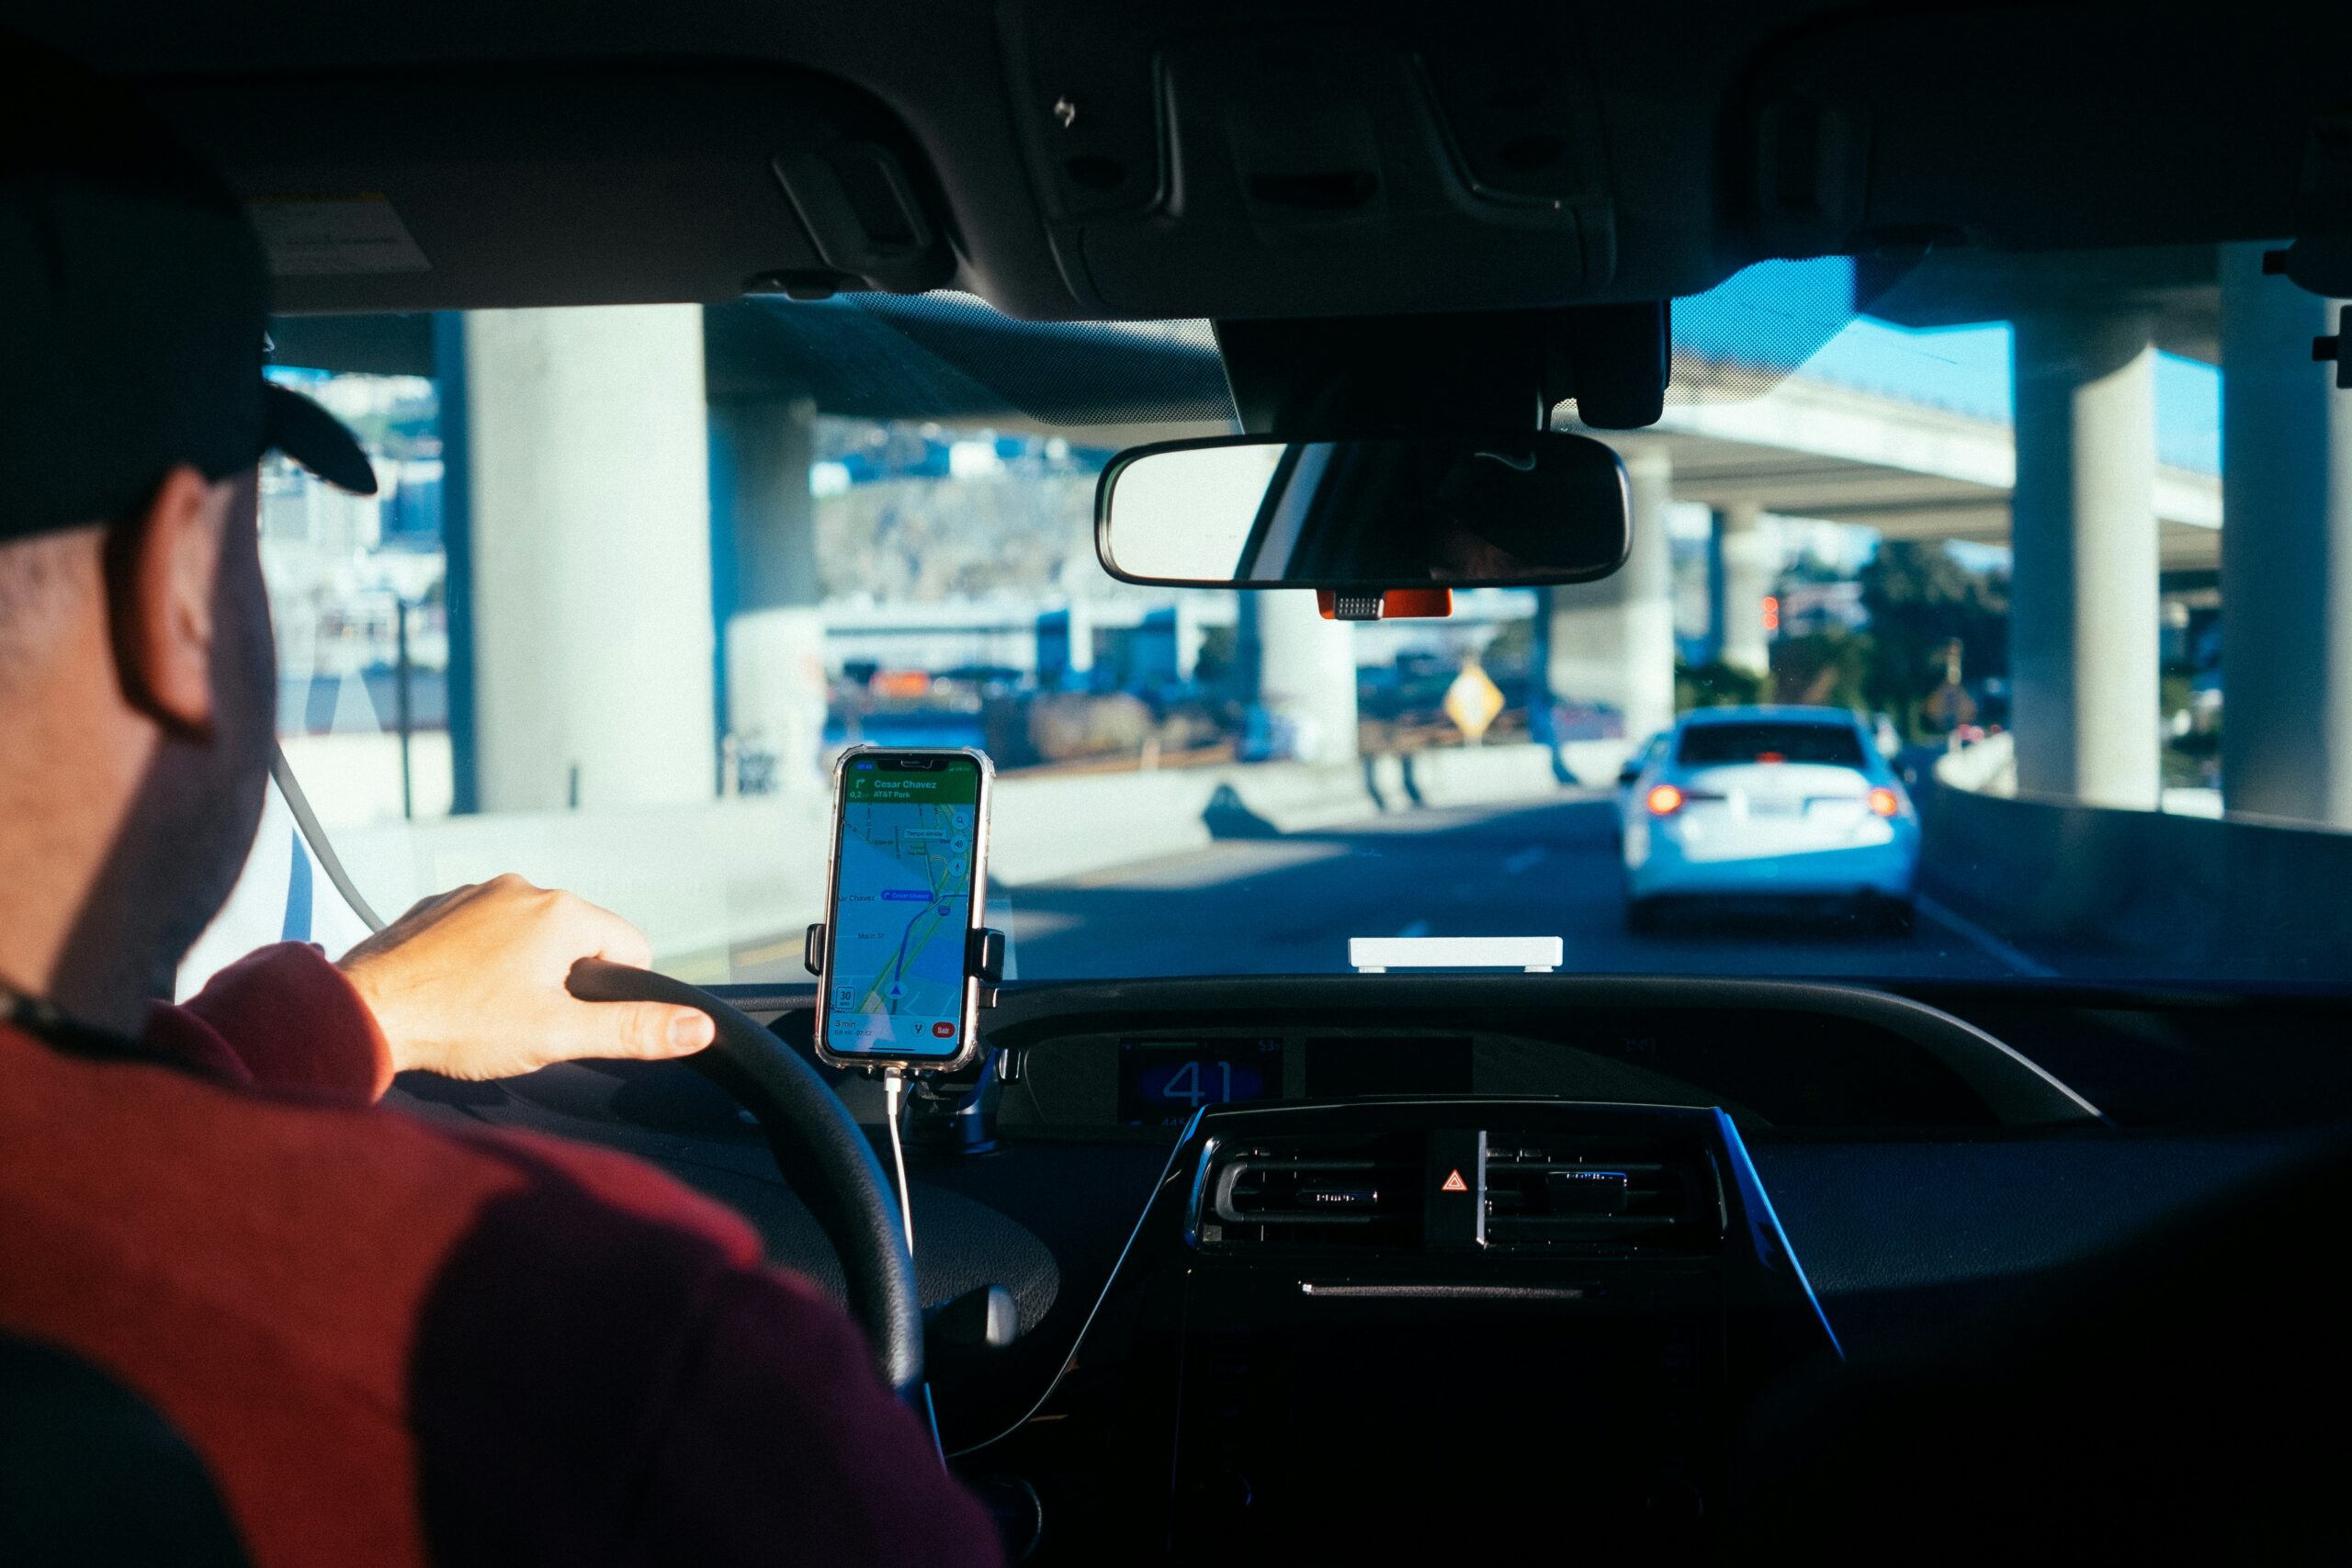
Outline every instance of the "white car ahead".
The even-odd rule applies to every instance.
[[[1662,730],[1652,735],[1627,757],[1616,778],[1615,792],[1619,822],[1618,844],[1622,850],[1623,826],[1628,808],[1638,797],[1642,777],[1664,754],[1672,734],[1671,730]]]
[[[1768,908],[1856,908],[1899,932],[1912,924],[1920,840],[1918,818],[1902,783],[1856,716],[1844,709],[1798,705],[1702,709],[1684,715],[1620,798],[1629,926],[1646,930],[1669,900],[1742,901]]]

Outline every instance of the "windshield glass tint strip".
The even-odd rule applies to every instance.
[[[1684,731],[1678,759],[1686,765],[1711,765],[1773,761],[1822,764],[1858,768],[1864,764],[1864,754],[1858,732],[1847,723],[1691,724]]]

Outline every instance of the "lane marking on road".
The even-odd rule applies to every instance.
[[[1502,872],[1508,875],[1518,875],[1538,864],[1545,858],[1546,851],[1539,846],[1532,846],[1514,853],[1502,863]]]
[[[1429,936],[1434,928],[1428,919],[1416,919],[1395,933],[1396,937],[1408,939]]]
[[[1917,907],[1923,912],[1975,943],[1994,957],[2019,973],[2037,977],[2050,978],[2058,976],[2061,972],[2032,958],[1977,923],[1923,894],[1916,897]]]

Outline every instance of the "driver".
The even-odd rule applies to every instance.
[[[999,1554],[989,1519],[944,1473],[924,1427],[881,1383],[852,1324],[804,1281],[764,1267],[748,1224],[628,1158],[518,1134],[441,1132],[373,1105],[399,1069],[494,1078],[571,1056],[672,1057],[707,1045],[712,1023],[692,1009],[575,1001],[563,979],[582,955],[644,964],[645,940],[616,916],[509,877],[429,901],[334,966],[307,945],[281,944],[233,964],[184,1008],[161,1006],[181,957],[224,900],[255,833],[274,727],[277,674],[256,535],[256,459],[274,448],[350,491],[374,489],[368,459],[324,410],[262,382],[266,282],[259,248],[234,200],[126,96],[0,45],[0,1334],[61,1346],[144,1396],[199,1453],[253,1562],[978,1562]]]

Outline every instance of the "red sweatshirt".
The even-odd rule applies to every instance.
[[[740,1218],[622,1156],[515,1134],[446,1132],[374,1105],[390,1077],[386,1045],[362,1002],[314,948],[283,943],[232,965],[185,1007],[156,1010],[141,1054],[77,1051],[0,1024],[0,1330],[64,1347],[145,1395],[202,1454],[253,1561],[259,1565],[470,1563],[989,1563],[1000,1555],[989,1517],[940,1471],[926,1432],[878,1382],[853,1325],[799,1279],[761,1266],[757,1238]]]

